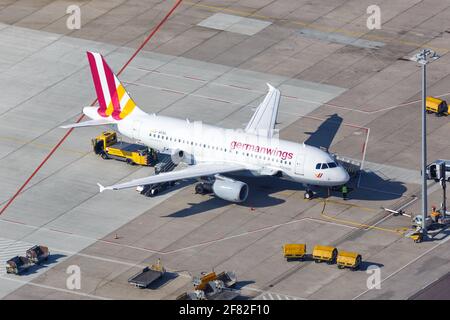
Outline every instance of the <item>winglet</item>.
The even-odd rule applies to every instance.
[[[105,190],[107,189],[102,185],[99,183],[96,184],[99,186],[100,192],[101,193]]]

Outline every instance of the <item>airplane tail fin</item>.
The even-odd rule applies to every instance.
[[[125,89],[123,85],[108,65],[101,54],[93,52],[87,52],[88,59],[96,92],[99,105],[97,112],[102,118],[120,121],[132,113],[139,109],[136,104]]]

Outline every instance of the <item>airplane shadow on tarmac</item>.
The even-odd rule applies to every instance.
[[[315,132],[305,132],[305,134],[309,134],[311,136],[306,140],[304,142],[305,144],[319,148],[329,149],[335,136],[341,125],[343,121],[342,117],[335,113],[335,114],[331,115],[319,126]]]
[[[391,200],[399,198],[405,193],[407,189],[401,182],[385,179],[372,171],[367,171],[363,170],[357,174],[355,178],[350,181],[348,185],[354,190],[350,192],[349,197],[358,200]],[[304,132],[310,136],[305,142],[305,144],[321,148],[329,149],[335,136],[343,122],[343,118],[336,113],[331,115],[319,126],[315,132]],[[327,197],[326,189],[324,189],[318,194],[318,196]],[[340,196],[339,192],[332,192],[332,195]],[[359,188],[355,188],[359,179]]]
[[[236,204],[236,205],[249,208],[260,208],[274,206],[284,203],[286,200],[272,196],[271,195],[279,192],[288,190],[297,191],[304,191],[305,189],[302,184],[295,182],[274,177],[254,177],[232,176],[235,178],[250,185],[248,198],[245,202]],[[372,172],[363,172],[362,187],[358,189],[355,187],[357,182],[358,176],[349,184],[350,191],[348,197],[349,199],[358,200],[372,201],[393,200],[401,197],[406,189],[401,182],[385,180],[379,176]],[[227,206],[230,202],[219,198],[213,195],[205,195],[199,203],[187,203],[190,206],[165,216],[179,218],[201,213]],[[329,197],[327,188],[316,187],[312,187],[316,197],[321,198],[327,198]],[[332,196],[341,197],[340,191],[330,191]],[[195,188],[194,184],[189,187]],[[370,180],[370,184],[365,182]]]
[[[273,193],[289,189],[301,187],[299,190],[303,189],[301,185],[292,182],[270,177],[264,177],[254,178],[238,176],[240,177],[232,177],[250,185],[247,201],[237,204],[244,207],[252,207],[257,208],[273,206],[286,202],[285,200],[270,196],[267,191]],[[166,216],[168,217],[182,217],[205,212],[227,206],[230,202],[217,197],[213,195],[205,195],[199,203],[187,203],[191,206],[178,211]],[[195,188],[193,184],[191,188]]]
[[[395,180],[385,179],[374,172],[370,171],[363,171],[358,174],[362,177],[355,176],[357,177],[350,183],[350,187],[355,189],[349,193],[349,199],[353,199],[370,201],[387,200],[392,200],[400,198],[407,190],[403,183]],[[359,188],[355,187],[359,178],[360,180]]]

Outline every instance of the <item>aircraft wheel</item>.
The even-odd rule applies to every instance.
[[[309,191],[305,191],[304,195],[304,199],[305,199],[309,200],[313,198],[314,195],[312,191],[308,190]]]
[[[196,183],[195,189],[195,193],[198,194],[204,194],[204,187],[202,183],[198,183],[197,185]]]

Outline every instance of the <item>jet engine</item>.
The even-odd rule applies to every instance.
[[[178,165],[184,159],[185,155],[184,151],[179,149],[176,149],[172,151],[171,155],[171,159],[174,164]]]
[[[246,200],[248,195],[249,189],[248,185],[246,183],[222,176],[216,175],[213,182],[202,182],[197,184],[195,188],[196,193],[205,194],[213,192],[216,196],[225,200],[232,202],[242,202]]]

